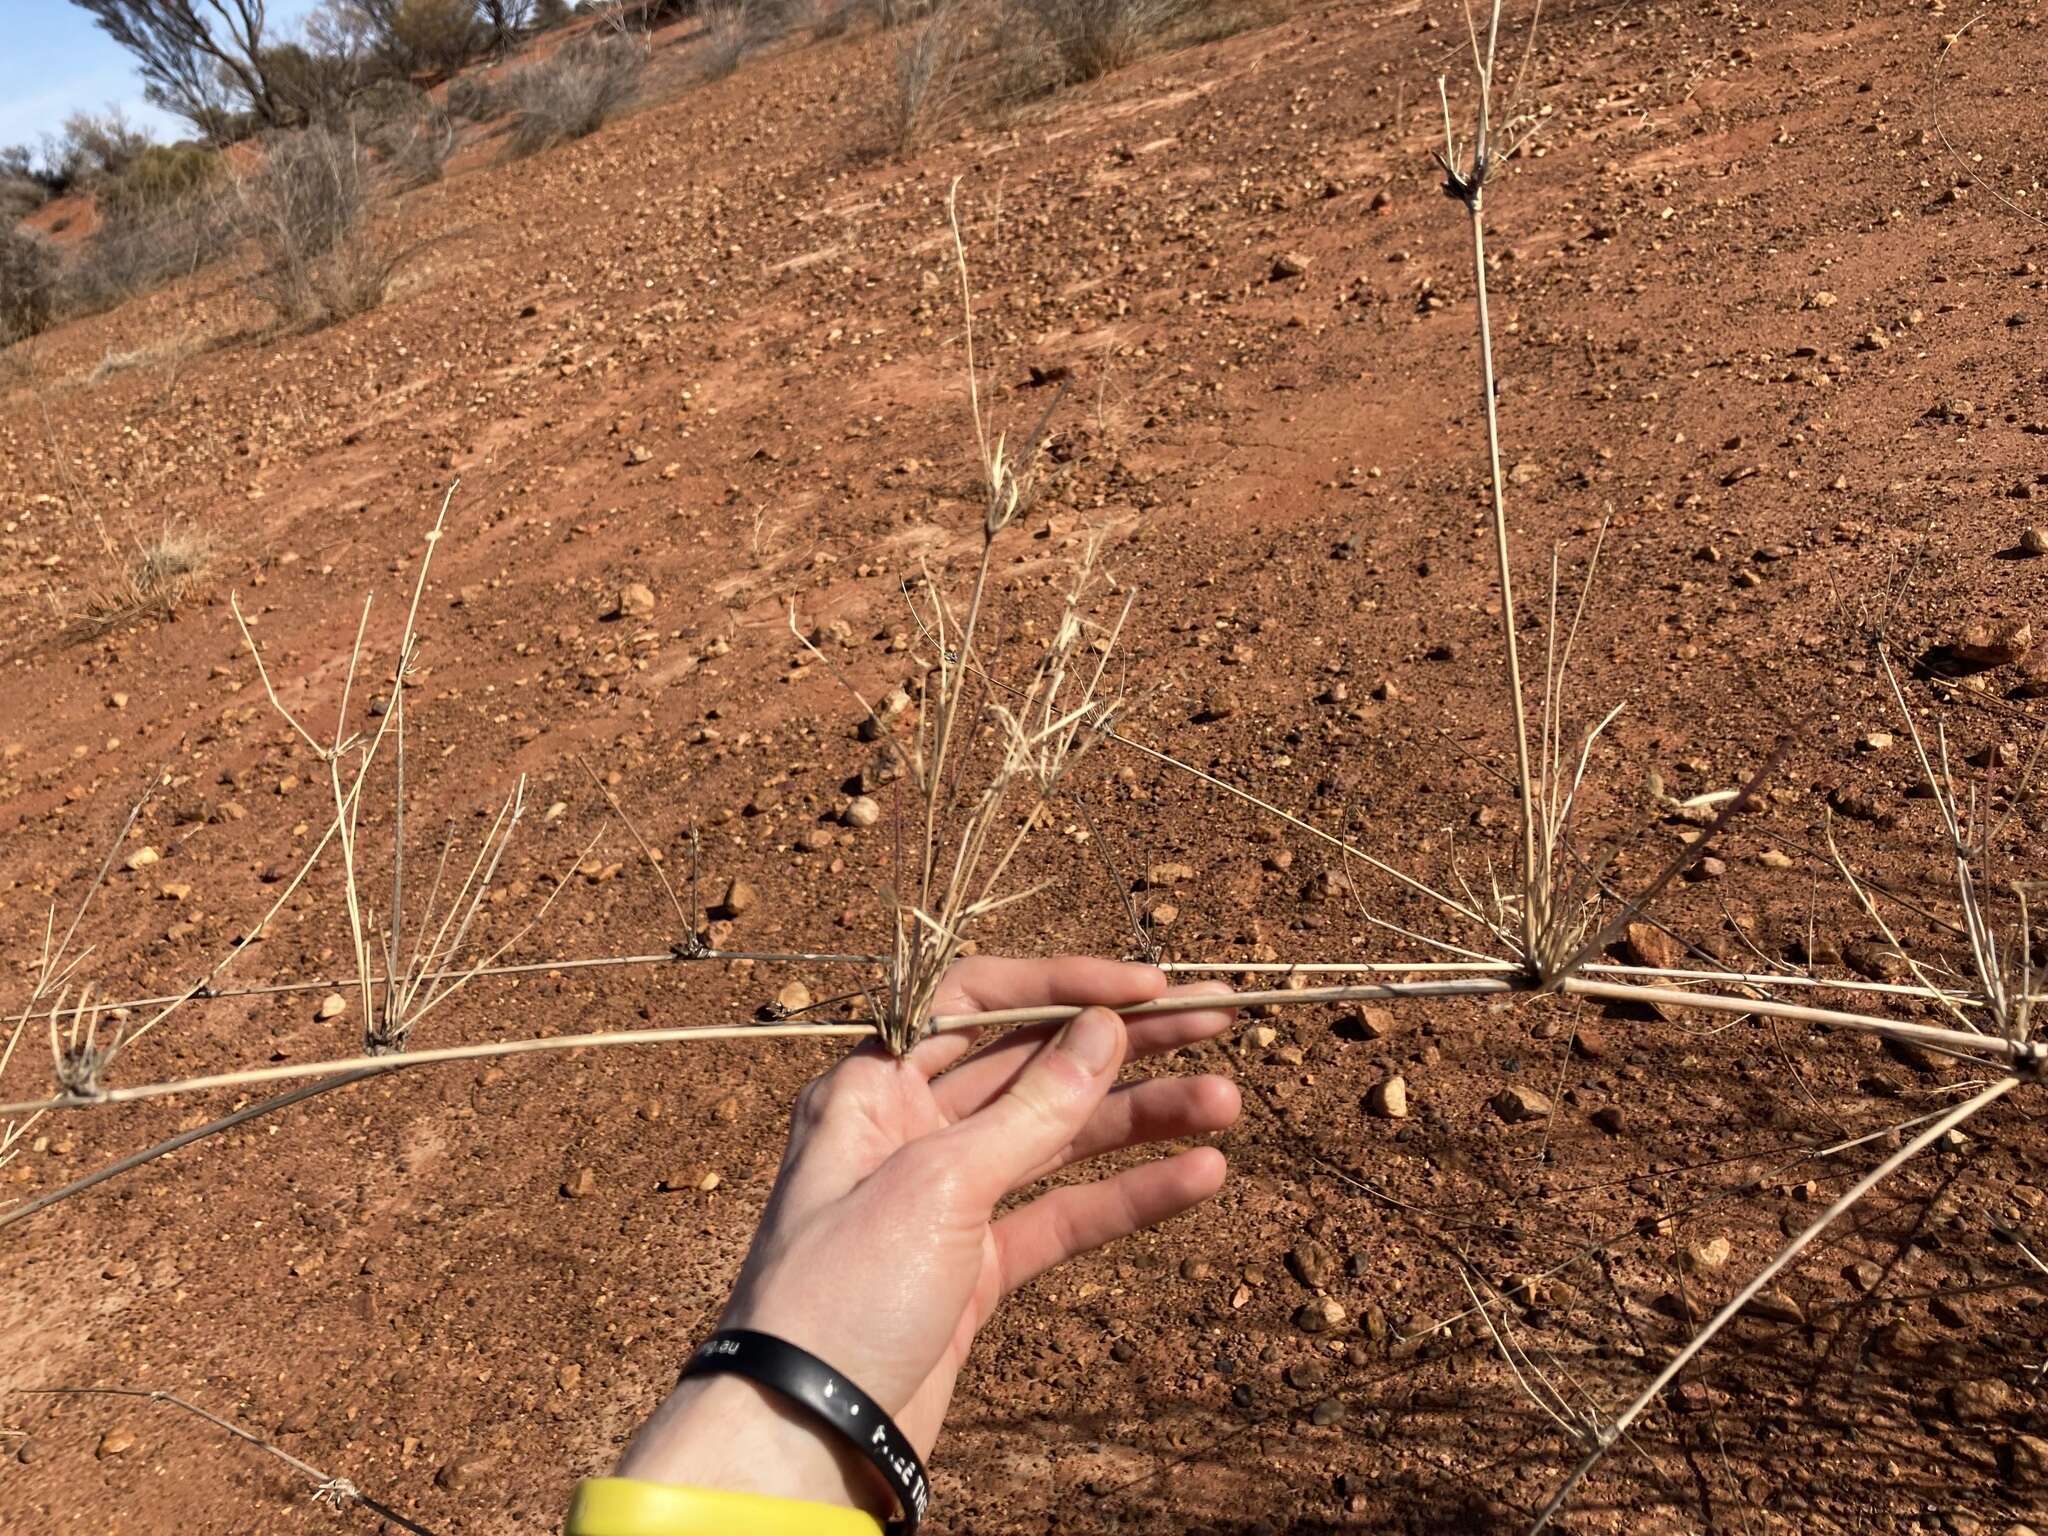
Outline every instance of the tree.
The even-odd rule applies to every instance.
[[[189,120],[210,138],[223,138],[231,121],[232,97],[241,97],[258,126],[280,126],[286,113],[265,71],[265,0],[73,0],[104,32],[138,59],[148,100]]]
[[[510,51],[532,19],[535,0],[476,0],[476,10],[488,31],[491,49],[500,54]]]

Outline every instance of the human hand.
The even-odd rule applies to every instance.
[[[1050,1004],[1088,1005],[1072,1022],[1019,1029],[975,1055],[970,1030],[929,1037],[901,1061],[865,1045],[808,1085],[797,1103],[785,1159],[720,1327],[766,1331],[820,1356],[883,1406],[921,1455],[931,1452],[974,1336],[1004,1298],[1050,1266],[1178,1214],[1215,1193],[1226,1171],[1222,1153],[1207,1146],[1152,1160],[1091,1182],[1063,1185],[997,1217],[994,1208],[1013,1192],[1072,1165],[1120,1149],[1222,1130],[1238,1117],[1238,1090],[1222,1076],[1163,1077],[1112,1087],[1123,1062],[1215,1036],[1229,1024],[1228,1009],[1145,1015],[1127,1024],[1109,1007],[1191,992],[1214,996],[1215,985],[1173,988],[1155,967],[1081,957],[1035,960],[972,957],[955,965],[937,990],[935,1016]],[[626,1477],[852,1504],[888,1512],[873,1470],[800,1411],[743,1378],[717,1375],[683,1381],[633,1440],[618,1469]]]

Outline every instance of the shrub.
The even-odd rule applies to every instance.
[[[705,22],[705,43],[700,59],[700,66],[705,79],[720,79],[733,74],[753,39],[752,31],[751,0],[705,0],[700,10]]]
[[[922,26],[902,39],[897,48],[894,71],[895,93],[891,100],[890,127],[894,147],[899,154],[907,153],[953,115],[959,99],[958,80],[968,34],[957,10],[944,10],[934,13]]]
[[[328,323],[367,311],[381,302],[406,252],[374,234],[367,219],[372,199],[372,175],[364,149],[353,135],[317,127],[271,139],[264,167],[239,188],[244,224],[260,251],[263,264],[250,285],[289,324],[307,326]]]
[[[404,189],[439,181],[455,140],[452,119],[427,94],[409,81],[383,80],[358,94],[350,117],[358,142],[373,152],[382,171],[393,184]]]
[[[524,68],[511,77],[507,87],[518,114],[510,142],[514,154],[524,155],[592,133],[636,96],[647,58],[643,43],[621,34],[575,39],[547,61]]]
[[[10,223],[0,230],[0,346],[6,346],[44,329],[53,318],[60,265],[58,254],[50,242],[38,233]]]
[[[1041,32],[1056,58],[1065,84],[1090,80],[1124,67],[1201,8],[1204,0],[1012,0],[1022,18]]]
[[[102,218],[108,222],[131,221],[157,214],[177,204],[210,193],[221,178],[222,160],[218,152],[195,144],[147,147],[119,176],[98,190],[97,201]]]
[[[387,44],[393,53],[412,67],[446,73],[456,69],[483,50],[487,38],[471,0],[402,0],[389,14]]]
[[[153,146],[146,133],[129,125],[119,111],[111,111],[99,116],[81,111],[66,118],[61,136],[53,143],[46,141],[45,154],[53,175],[67,188],[74,186],[91,187],[107,178],[120,177]]]
[[[43,205],[49,199],[47,189],[35,177],[0,171],[0,219],[10,226]]]
[[[493,81],[478,76],[462,75],[449,82],[446,94],[446,111],[453,116],[477,122],[486,121],[501,114],[507,109],[506,93]]]
[[[234,202],[226,193],[222,156],[198,145],[151,146],[117,179],[101,189],[98,200],[101,223],[80,250],[64,280],[66,306],[87,311],[108,307],[134,294],[193,271],[225,254],[239,239]]]

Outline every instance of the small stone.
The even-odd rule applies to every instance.
[[[329,993],[321,1000],[316,1009],[315,1019],[319,1021],[328,1021],[340,1016],[347,1011],[347,1002],[340,993]]]
[[[137,849],[129,855],[125,861],[125,868],[132,872],[141,870],[159,862],[161,855],[152,847],[145,846]]]
[[[1319,1334],[1341,1326],[1347,1315],[1344,1308],[1334,1298],[1319,1295],[1301,1306],[1293,1316],[1294,1326],[1304,1333]]]
[[[1364,1006],[1348,1012],[1338,1020],[1335,1030],[1340,1038],[1369,1042],[1385,1038],[1394,1032],[1396,1020],[1392,1010],[1381,1006]]]
[[[1318,1290],[1325,1288],[1339,1276],[1341,1265],[1338,1256],[1328,1245],[1313,1237],[1305,1238],[1288,1251],[1285,1261],[1289,1270],[1301,1285]]]
[[[1686,1250],[1682,1262],[1689,1273],[1703,1275],[1718,1273],[1725,1268],[1732,1254],[1732,1245],[1726,1236],[1717,1236],[1703,1242],[1691,1244]]]
[[[1337,1398],[1326,1397],[1316,1403],[1310,1414],[1311,1423],[1317,1427],[1331,1427],[1341,1423],[1345,1416],[1344,1406]]]
[[[561,1193],[565,1198],[576,1199],[587,1198],[595,1193],[597,1184],[593,1167],[586,1166],[581,1168],[570,1178],[561,1184]]]
[[[862,829],[873,827],[881,818],[881,809],[877,801],[868,796],[862,795],[851,800],[843,814],[843,820],[849,826]]]
[[[575,1392],[580,1385],[583,1370],[579,1363],[565,1362],[557,1369],[557,1384],[565,1392]]]
[[[1875,1290],[1882,1281],[1884,1272],[1881,1266],[1869,1261],[1858,1261],[1845,1267],[1842,1273],[1855,1289],[1866,1294]]]
[[[1488,1100],[1489,1107],[1505,1123],[1513,1124],[1542,1119],[1552,1115],[1552,1106],[1547,1097],[1533,1089],[1519,1085],[1511,1085],[1503,1088]]]
[[[1805,1312],[1796,1301],[1781,1291],[1767,1289],[1758,1293],[1750,1302],[1747,1309],[1748,1314],[1762,1321],[1797,1326],[1805,1323]]]
[[[436,1485],[447,1491],[461,1491],[480,1483],[490,1471],[490,1461],[484,1456],[464,1456],[449,1460],[436,1471],[434,1478]]]
[[[2038,527],[2030,526],[2022,530],[2018,542],[2018,547],[2021,553],[2029,557],[2037,557],[2048,555],[2048,533]]]
[[[1979,1423],[2021,1419],[2030,1411],[2032,1404],[2030,1395],[2002,1379],[1985,1378],[1954,1383],[1945,1392],[1951,1412],[1961,1421]]]
[[[1197,1257],[1184,1258],[1179,1267],[1180,1279],[1191,1282],[1207,1281],[1213,1274],[1213,1268],[1207,1260]]]
[[[1271,268],[1271,278],[1276,281],[1299,278],[1312,266],[1312,258],[1297,251],[1288,251],[1276,256],[1273,260]]]
[[[1876,939],[1866,938],[1852,941],[1842,948],[1843,960],[1850,969],[1869,980],[1881,982],[1898,982],[1910,973],[1905,956],[1898,948]]]
[[[787,1017],[812,1007],[813,998],[810,989],[800,980],[794,980],[784,985],[777,993],[775,1000],[777,1010]]]
[[[1327,1369],[1320,1360],[1310,1359],[1289,1364],[1284,1373],[1284,1378],[1289,1385],[1300,1391],[1312,1391],[1322,1387],[1327,1375]]]
[[[1968,667],[1988,668],[2023,662],[2031,649],[2031,626],[2021,619],[1999,623],[1981,622],[1968,625],[1952,643],[1950,648],[1956,659]]]
[[[627,583],[619,589],[610,615],[619,618],[644,618],[652,615],[655,604],[655,597],[650,587],[643,583]]]
[[[1604,1133],[1611,1135],[1619,1134],[1623,1129],[1625,1121],[1624,1111],[1618,1106],[1606,1105],[1595,1110],[1589,1118],[1592,1124]]]
[[[1774,848],[1766,848],[1757,854],[1757,862],[1768,869],[1781,870],[1793,867],[1795,860],[1789,855]]]
[[[1662,928],[1648,922],[1632,921],[1625,927],[1624,946],[1633,964],[1657,970],[1679,969],[1683,956],[1676,940]]]
[[[1865,733],[1859,737],[1856,743],[1858,750],[1873,753],[1888,750],[1894,743],[1895,738],[1891,732],[1880,730],[1874,730]]]
[[[179,882],[164,883],[159,888],[159,898],[170,902],[182,903],[191,897],[193,890],[191,885]]]
[[[1366,1097],[1366,1106],[1369,1113],[1377,1118],[1394,1119],[1405,1119],[1409,1113],[1408,1095],[1404,1078],[1398,1073],[1369,1088]]]
[[[1804,307],[1815,310],[1825,310],[1833,307],[1839,300],[1834,293],[1827,291],[1818,291],[1809,296]]]
[[[742,878],[734,877],[727,885],[715,909],[719,916],[730,918],[740,916],[758,905],[759,891],[749,882]]]
[[[1174,903],[1162,902],[1153,906],[1147,913],[1148,925],[1155,929],[1170,927],[1179,917],[1179,908]]]
[[[1270,1025],[1261,1024],[1249,1027],[1244,1034],[1245,1042],[1253,1049],[1264,1049],[1272,1045],[1278,1037],[1278,1030]]]
[[[118,1425],[107,1429],[96,1444],[95,1457],[102,1459],[123,1455],[132,1449],[137,1443],[137,1437],[129,1427]]]
[[[2017,1433],[2003,1449],[2000,1459],[2002,1472],[2009,1483],[2020,1487],[2037,1488],[2048,1484],[2048,1441],[2033,1434]]]

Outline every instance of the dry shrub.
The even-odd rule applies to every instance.
[[[1057,64],[1056,84],[1085,82],[1126,66],[1211,8],[1210,0],[1010,0],[1023,26],[1010,32],[1011,45],[1030,50],[1046,47]]]
[[[90,596],[86,617],[89,628],[106,629],[145,615],[168,615],[201,585],[219,550],[210,533],[174,521],[137,549],[133,558],[110,585]]]
[[[11,224],[0,229],[0,346],[6,346],[43,330],[54,318],[61,262],[55,247],[39,233]]]
[[[895,91],[890,103],[890,130],[896,152],[904,155],[956,118],[962,100],[961,73],[970,34],[957,8],[936,11],[919,27],[899,41],[895,59],[894,79]]]
[[[192,272],[226,254],[240,240],[235,202],[228,194],[220,155],[197,145],[153,146],[136,158],[125,172],[99,189],[100,226],[77,254],[65,279],[65,306],[82,311],[98,310]]]
[[[263,168],[240,185],[243,220],[263,259],[250,287],[289,324],[307,326],[330,323],[364,312],[380,304],[407,250],[378,235],[370,225],[374,181],[364,148],[353,135],[313,128],[272,139]]]
[[[734,72],[754,38],[751,0],[706,0],[701,7],[705,39],[699,62],[704,78],[713,80],[725,78]]]
[[[507,95],[495,82],[479,76],[463,75],[450,82],[446,94],[446,110],[452,116],[476,122],[485,122],[507,110]]]
[[[450,114],[434,104],[427,94],[409,82],[383,82],[360,98],[353,119],[357,140],[374,153],[381,171],[393,185],[405,189],[440,181],[456,135]]]
[[[510,141],[513,154],[524,155],[589,135],[633,100],[639,89],[647,58],[645,45],[635,38],[616,33],[574,39],[549,60],[519,70],[507,80],[507,91],[518,113]]]

